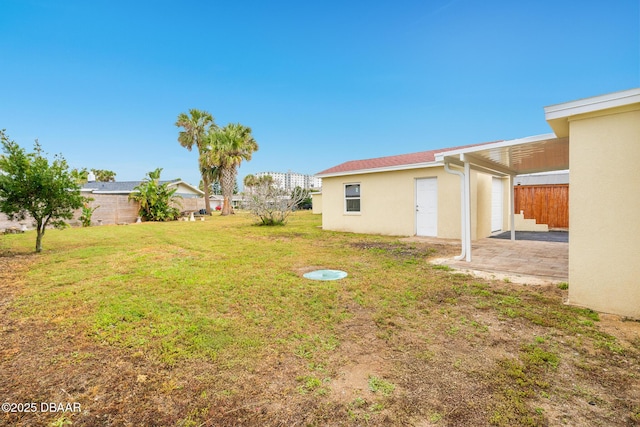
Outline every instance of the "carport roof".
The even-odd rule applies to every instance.
[[[462,165],[467,161],[476,169],[496,175],[515,175],[569,169],[569,137],[559,138],[554,134],[545,134],[530,137],[487,144],[479,146],[441,152],[436,155],[436,161]]]
[[[438,153],[435,160],[461,165],[466,161],[474,168],[498,175],[515,175],[569,169],[569,118],[574,117],[583,117],[587,114],[599,112],[603,110],[623,107],[640,102],[640,87],[628,90],[597,96],[545,107],[545,118],[552,129],[553,133],[494,143],[477,147],[450,150]]]

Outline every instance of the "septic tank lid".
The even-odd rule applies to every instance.
[[[329,280],[337,280],[342,278],[347,277],[347,273],[343,271],[339,270],[316,270],[304,274],[303,277],[313,280],[320,280],[324,281]]]

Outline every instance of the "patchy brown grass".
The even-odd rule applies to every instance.
[[[220,350],[215,357],[196,349],[167,359],[153,341],[137,344],[149,324],[121,330],[122,337],[96,329],[90,321],[98,310],[88,292],[121,292],[114,282],[119,277],[133,287],[141,271],[124,256],[113,263],[106,289],[97,281],[84,289],[80,283],[89,279],[59,270],[72,265],[52,252],[41,256],[20,255],[20,240],[11,241],[12,251],[0,256],[0,394],[5,402],[80,402],[81,412],[2,413],[0,419],[2,425],[155,426],[349,426],[451,426],[640,425],[640,323],[563,305],[567,293],[554,286],[532,287],[483,280],[434,268],[424,261],[449,250],[376,236],[358,236],[316,232],[314,218],[305,218],[302,223],[273,230],[255,229],[234,218],[257,245],[272,243],[289,260],[280,267],[291,281],[279,287],[306,285],[300,276],[311,268],[340,268],[349,271],[349,278],[331,284],[315,283],[287,296],[299,311],[300,317],[287,322],[301,324],[299,330],[268,317],[278,312],[262,294],[255,301],[237,289],[237,306],[226,300],[226,315],[235,318],[237,333],[257,327],[267,338],[252,351]],[[127,249],[167,276],[166,266],[176,254],[188,253],[190,269],[215,257],[235,269],[230,248],[198,256],[193,246],[172,238],[167,249],[141,228],[141,246]],[[170,296],[185,299],[184,317],[203,310],[187,286]],[[158,294],[176,278],[171,277],[155,286]],[[307,247],[312,242],[313,256],[298,247]],[[75,239],[64,248],[82,247]],[[144,289],[137,283],[140,299]],[[77,234],[86,241],[91,235]],[[158,239],[169,239],[163,231]]]

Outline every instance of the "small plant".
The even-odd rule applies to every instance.
[[[566,282],[560,282],[562,283],[558,283],[557,287],[561,290],[568,290],[569,286],[570,285]]]
[[[319,379],[315,377],[311,376],[302,376],[295,379],[302,384],[297,388],[300,394],[306,394],[312,392],[314,392],[319,395],[326,395],[328,391],[322,387],[323,382]]]
[[[441,413],[437,412],[433,412],[429,417],[429,421],[432,423],[436,423],[442,420],[443,419],[443,415]]]
[[[498,301],[498,304],[506,306],[516,306],[520,305],[521,300],[518,297],[506,295]]]
[[[369,410],[372,412],[379,412],[383,410],[385,405],[379,402],[376,402],[369,407]]]
[[[508,308],[502,309],[501,308],[500,313],[510,318],[514,318],[518,316],[518,312],[515,310],[511,308],[507,307]]]
[[[351,402],[350,406],[353,408],[359,408],[364,407],[367,403],[365,399],[361,397],[357,397]]]
[[[534,344],[529,345],[524,345],[520,348],[522,353],[521,357],[526,363],[528,367],[539,366],[549,366],[554,369],[557,369],[559,362],[559,358],[557,354],[543,349]]]
[[[379,393],[385,396],[390,396],[395,389],[395,385],[389,382],[379,378],[375,376],[369,376],[368,384],[370,391],[375,393]]]
[[[82,227],[87,227],[91,226],[92,217],[93,213],[101,206],[90,207],[89,203],[95,199],[88,198],[83,205],[82,209],[82,213],[79,219],[82,223]]]
[[[62,415],[54,420],[48,425],[51,427],[63,427],[68,425],[72,425],[72,421],[67,418],[66,416]]]
[[[606,349],[613,353],[620,354],[624,354],[625,350],[617,341],[615,337],[609,336],[605,336],[595,342],[595,348],[601,348]]]

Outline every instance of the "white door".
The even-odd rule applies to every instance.
[[[491,221],[491,231],[493,232],[502,230],[503,226],[503,182],[501,179],[493,177],[492,180],[492,188]]]
[[[416,235],[421,236],[437,236],[437,201],[438,197],[437,190],[437,178],[424,178],[416,180]]]

